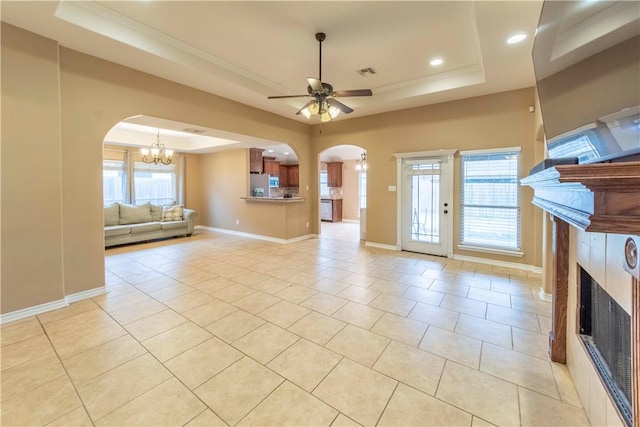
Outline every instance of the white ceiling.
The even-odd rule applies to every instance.
[[[61,45],[300,121],[317,123],[317,115],[308,120],[294,114],[308,99],[266,100],[269,95],[306,94],[306,77],[318,77],[318,44],[313,34],[324,31],[322,78],[337,90],[371,88],[373,97],[340,98],[355,110],[350,116],[341,115],[339,119],[361,116],[532,86],[534,82],[531,50],[542,1],[351,1],[249,2],[235,1],[2,1],[2,20],[58,41]],[[508,46],[505,39],[516,32],[525,32],[530,37],[521,44]],[[363,77],[355,71],[372,66],[379,73]],[[443,57],[444,65],[432,68],[428,62],[434,57]]]
[[[306,77],[318,77],[318,44],[313,34],[322,30],[327,36],[323,46],[322,78],[337,90],[371,88],[373,97],[339,98],[355,110],[351,115],[340,115],[339,120],[534,86],[535,81],[531,54],[534,36],[543,1],[258,1],[3,1],[1,20],[58,41],[63,46],[155,75],[290,118],[312,124],[319,122],[317,115],[308,120],[294,113],[306,103],[307,98],[268,100],[267,95],[306,94]],[[236,146],[270,146],[279,142],[258,140],[206,129],[207,138],[191,134],[173,148],[191,152],[213,151]],[[566,17],[561,34],[568,34],[567,27],[585,26],[592,13],[579,8],[566,6],[564,13],[575,12],[573,20]],[[189,124],[140,117],[129,119],[129,123],[182,131]],[[529,36],[523,43],[508,46],[506,39],[519,31]],[[378,73],[364,77],[355,71],[372,66]],[[445,61],[440,67],[430,67],[429,60],[439,56]],[[171,135],[167,135],[168,146],[173,144]],[[605,2],[581,1],[586,5]],[[132,129],[115,129],[124,133]]]

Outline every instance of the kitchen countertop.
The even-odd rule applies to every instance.
[[[281,197],[245,197],[239,197],[247,201],[268,202],[288,203],[297,202],[302,202],[306,200],[306,198],[298,197],[287,198]]]

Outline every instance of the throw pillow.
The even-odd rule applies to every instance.
[[[152,220],[150,205],[148,202],[142,205],[132,205],[120,204],[120,208],[119,215],[120,215],[119,222],[121,224],[135,224],[140,223],[151,222]]]
[[[167,222],[170,221],[179,221],[183,220],[183,205],[170,206],[163,206],[162,217],[161,221]]]
[[[152,219],[154,221],[161,221],[162,219],[163,206],[151,204],[150,206]]]
[[[104,226],[113,226],[119,224],[119,202],[114,202],[114,203],[104,206]]]

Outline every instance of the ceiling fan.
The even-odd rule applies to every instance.
[[[353,112],[353,109],[335,99],[337,97],[372,96],[372,92],[370,89],[342,90],[334,91],[332,84],[322,82],[322,43],[326,37],[325,33],[318,33],[314,36],[319,43],[319,77],[315,78],[311,77],[307,78],[309,84],[307,88],[308,94],[298,95],[269,96],[268,99],[294,98],[303,97],[312,97],[313,99],[303,106],[296,114],[303,114],[307,119],[313,114],[319,114],[322,122],[327,122],[336,117],[342,112],[346,114]]]

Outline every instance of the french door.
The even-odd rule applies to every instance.
[[[410,159],[406,158],[402,160],[402,185],[401,208],[402,215],[401,246],[403,250],[443,256],[447,256],[451,248],[452,190],[452,159],[446,157],[436,158]]]

